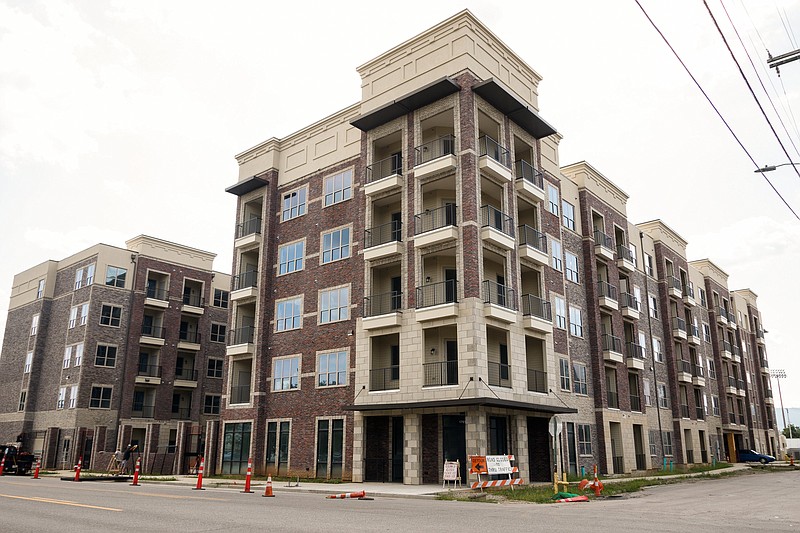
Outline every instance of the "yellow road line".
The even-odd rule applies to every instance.
[[[96,506],[61,500],[57,500],[45,498],[17,496],[14,495],[0,494],[0,497],[45,503],[50,503],[54,504],[71,506],[85,508],[110,511],[118,512],[122,512],[122,509]]]

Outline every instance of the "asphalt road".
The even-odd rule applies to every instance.
[[[381,497],[372,501],[330,500],[319,494],[279,492],[275,498],[264,498],[259,494],[241,494],[235,489],[210,489],[196,492],[189,487],[145,483],[137,488],[126,483],[66,482],[53,478],[33,479],[4,476],[0,480],[0,530],[4,533],[54,531],[64,532],[151,531],[156,532],[277,530],[282,531],[473,531],[529,529],[536,530],[641,532],[646,531],[675,532],[698,531],[800,531],[800,500],[797,496],[800,472],[746,475],[716,480],[705,480],[652,488],[628,497],[583,503],[541,505],[517,503],[498,504]]]

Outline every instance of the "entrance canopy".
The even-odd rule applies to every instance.
[[[458,407],[496,407],[555,414],[568,414],[577,413],[577,409],[552,405],[484,397],[471,398],[395,403],[377,403],[348,405],[343,408],[348,411],[374,411],[398,409],[416,409]]]

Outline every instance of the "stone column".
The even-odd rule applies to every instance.
[[[525,480],[531,481],[530,464],[529,466],[527,416],[523,414],[518,414],[514,416],[516,434],[515,432],[514,455],[516,460],[513,465],[519,467],[519,477]]]
[[[364,418],[360,411],[355,411],[353,418],[352,462],[352,482],[363,482],[364,478],[364,463],[363,459],[365,434],[364,431]]]
[[[417,414],[405,414],[404,419],[404,484],[417,485],[422,484],[422,459],[421,448],[422,444],[421,439],[422,435],[421,420],[421,415]]]
[[[218,452],[219,430],[219,420],[208,420],[206,424],[205,441],[205,448],[203,451],[205,460],[204,469],[209,472],[221,473],[221,470],[216,467],[222,463],[217,456]]]
[[[465,419],[466,423],[466,447],[467,455],[486,455],[488,448],[487,417],[485,412],[478,410],[472,410],[467,412]]]
[[[176,445],[175,458],[173,466],[173,475],[178,475],[182,473],[183,462],[186,449],[185,442],[190,426],[188,422],[182,421],[184,422],[178,422],[177,427]]]
[[[152,473],[152,469],[151,460],[158,451],[158,445],[160,434],[160,424],[156,423],[148,423],[146,429],[145,440],[141,452],[141,473],[147,472]]]

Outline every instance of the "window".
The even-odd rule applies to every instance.
[[[560,386],[562,390],[569,391],[570,389],[570,371],[569,362],[567,359],[561,358],[559,359],[560,375]]]
[[[347,359],[347,351],[331,352],[318,355],[317,374],[317,383],[319,387],[324,387],[342,385],[346,385]]]
[[[71,329],[75,327],[77,323],[78,307],[79,306],[75,306],[70,309],[70,312],[68,325],[68,329]]]
[[[561,260],[562,252],[561,243],[555,240],[551,240],[551,245],[552,267],[560,272],[562,269],[562,258]]]
[[[306,206],[307,188],[306,187],[283,194],[282,216],[281,220],[285,221],[304,215],[306,212]]]
[[[705,415],[709,415],[709,409],[708,396],[704,394],[703,395],[703,403],[704,413]]]
[[[204,414],[209,414],[216,415],[220,414],[220,395],[206,394],[204,397]]]
[[[88,303],[85,303],[81,305],[80,314],[80,318],[79,325],[84,326],[82,325],[86,325],[88,319],[89,305]]]
[[[576,394],[588,395],[587,374],[586,365],[575,363],[573,366],[573,389]]]
[[[214,295],[213,306],[223,308],[228,308],[229,295],[229,291],[227,291],[220,289],[214,289]]]
[[[701,305],[705,307],[707,307],[707,300],[706,291],[702,288],[698,288],[698,292],[700,300]]]
[[[221,378],[223,373],[223,360],[219,359],[209,358],[207,362],[207,377]]]
[[[24,367],[24,373],[30,373],[31,371],[32,364],[33,352],[27,352]]]
[[[652,406],[652,400],[650,386],[650,381],[647,379],[643,379],[643,390],[645,406]]]
[[[288,470],[289,452],[289,445],[291,430],[291,421],[268,421],[267,430],[267,444],[266,448],[267,464],[268,471],[272,471],[279,472]]]
[[[281,331],[302,328],[302,297],[296,297],[289,299],[276,302],[276,331]]]
[[[639,331],[638,334],[638,339],[640,348],[641,347],[643,359],[644,357],[645,359],[647,355],[646,350],[646,335],[643,331]]]
[[[72,409],[76,407],[77,403],[78,389],[78,385],[74,385],[69,388],[71,389],[70,390],[68,408]]]
[[[98,386],[93,386],[92,388],[89,406],[91,408],[98,408],[109,409],[111,405],[112,387]]]
[[[702,324],[704,341],[708,343],[712,342],[709,324],[704,323]]]
[[[565,299],[557,296],[555,298],[555,307],[556,323],[556,327],[562,329],[566,329],[566,303]]]
[[[574,206],[568,202],[562,200],[562,206],[563,216],[562,218],[564,227],[569,229],[575,231],[575,225]]]
[[[349,319],[349,287],[334,288],[336,289],[325,290],[320,292],[320,304],[319,321],[321,324],[345,320]]]
[[[26,399],[27,395],[27,391],[21,391],[19,399],[18,410],[19,411],[23,411],[25,408]]]
[[[304,249],[305,241],[299,241],[294,243],[289,244],[279,247],[278,275],[281,275],[301,270],[303,269]]]
[[[335,479],[342,477],[344,430],[344,419],[336,418],[338,419],[318,419],[317,425],[316,477],[322,479],[330,478]]]
[[[212,323],[211,326],[211,342],[225,342],[226,334],[226,324]]]
[[[658,306],[656,297],[650,294],[649,298],[649,302],[648,306],[649,312],[651,318],[658,319]]]
[[[659,436],[658,430],[649,430],[649,451],[651,456],[657,456],[657,446],[658,434]]]
[[[579,455],[592,455],[591,430],[591,426],[588,424],[577,424],[577,435]]]
[[[66,397],[67,387],[60,387],[58,393],[57,405],[56,408],[59,409],[63,409],[65,405],[65,401]]]
[[[548,184],[546,185],[548,197],[548,210],[557,217],[559,214],[559,198],[558,189],[552,185]]]
[[[63,368],[66,369],[70,367],[71,360],[72,356],[72,346],[67,346],[65,349],[63,359]]]
[[[720,416],[720,410],[719,397],[717,396],[712,395],[712,414],[715,416]]]
[[[352,168],[338,174],[325,178],[324,183],[324,207],[328,206],[350,199],[352,194]]]
[[[82,358],[84,349],[84,344],[82,343],[78,343],[80,344],[75,345],[75,359],[74,366],[77,366],[75,367],[81,366],[82,362]]]
[[[30,336],[33,336],[37,334],[38,330],[39,314],[35,314],[32,318],[30,332]]]
[[[631,255],[631,259],[635,269],[638,265],[638,259],[637,250],[635,245],[631,243],[628,243],[628,249]]]
[[[127,271],[126,269],[112,266],[108,266],[107,268],[105,284],[109,286],[124,288]]]
[[[43,280],[39,280],[38,284],[37,295],[37,299],[39,299],[43,298],[45,287],[45,279],[41,279]]]
[[[116,362],[117,348],[114,346],[98,344],[96,349],[95,366],[108,367],[114,367]]]
[[[707,360],[708,374],[709,379],[716,379],[716,372],[715,363],[713,359],[712,358],[708,358]]]
[[[645,270],[646,274],[652,277],[656,277],[655,276],[653,257],[649,254],[643,252],[645,266]]]
[[[95,272],[95,264],[90,264],[86,269],[86,284],[87,286],[92,284]]]
[[[322,264],[346,258],[350,256],[350,227],[338,229],[328,233],[323,234],[322,241]]]
[[[658,403],[660,408],[669,408],[669,399],[667,395],[667,389],[665,383],[658,383],[657,386]]]
[[[121,320],[121,307],[106,304],[102,304],[101,313],[100,324],[115,327],[119,327]]]
[[[290,358],[275,359],[273,365],[273,391],[297,389],[299,385],[299,367],[300,357],[288,357]]]
[[[583,332],[582,325],[582,314],[581,309],[570,306],[569,309],[570,323],[569,325],[570,329],[570,333],[574,336],[578,337],[582,337]]]
[[[75,290],[80,289],[83,285],[84,270],[85,269],[81,268],[76,270],[75,278],[75,282],[74,286]]]
[[[569,252],[565,252],[566,279],[575,283],[579,283],[578,266],[578,261],[577,256]]]
[[[672,456],[673,454],[672,436],[672,432],[668,431],[662,433],[664,452],[664,456]]]
[[[662,348],[662,344],[660,339],[654,338],[652,339],[653,351],[653,356],[655,361],[664,363]]]

